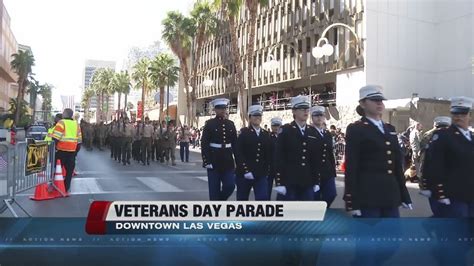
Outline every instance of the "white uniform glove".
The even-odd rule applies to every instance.
[[[213,169],[213,168],[212,164],[208,164],[204,167],[207,169]]]
[[[314,185],[313,190],[314,192],[318,192],[320,189],[319,185]]]
[[[450,199],[446,198],[445,199],[441,199],[437,201],[440,203],[446,205],[450,205],[451,204]]]
[[[250,172],[245,174],[244,173],[244,178],[248,180],[254,180],[254,177],[252,173]]]
[[[362,216],[361,211],[359,210],[353,210],[348,212],[350,213],[348,214],[351,214],[353,216]]]
[[[277,193],[282,195],[286,195],[287,191],[285,186],[276,186],[274,189]]]
[[[431,197],[432,193],[430,190],[420,190],[419,194],[429,198]]]
[[[411,203],[407,204],[408,203],[402,203],[402,206],[403,208],[413,210],[412,204]]]

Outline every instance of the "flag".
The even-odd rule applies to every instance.
[[[63,103],[63,109],[68,108],[75,110],[74,109],[74,95],[68,96],[61,95],[62,105]]]

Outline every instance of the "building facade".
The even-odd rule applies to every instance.
[[[474,97],[474,71],[473,67],[474,49],[474,1],[436,1],[414,0],[393,1],[383,0],[270,0],[268,6],[259,8],[254,49],[253,83],[250,91],[253,103],[262,103],[267,111],[280,111],[288,108],[288,98],[300,94],[311,95],[314,103],[337,108],[335,117],[347,117],[340,120],[340,124],[346,124],[358,117],[353,115],[358,99],[358,89],[367,84],[378,84],[383,86],[385,94],[389,100],[411,99],[415,97],[445,99],[459,95]],[[220,34],[206,42],[201,52],[202,57],[198,67],[200,75],[196,90],[198,115],[205,116],[210,114],[206,104],[214,98],[224,96],[230,98],[233,105],[237,104],[237,91],[233,83],[234,70],[231,65],[230,36],[227,31],[222,30]],[[312,51],[321,37],[326,37],[334,49],[334,53],[318,60],[312,56]],[[247,33],[248,13],[244,11],[239,19],[239,48],[244,56]],[[343,23],[353,30],[357,38],[345,27],[332,27],[325,36],[320,36],[326,28],[335,23]],[[271,58],[279,62],[277,67],[269,71],[263,67]],[[206,79],[213,80],[213,86],[203,86]],[[241,60],[245,72],[245,56]],[[398,107],[391,102],[390,106],[394,109]],[[227,71],[221,69],[216,66],[223,66]],[[237,111],[231,107],[231,113]]]
[[[17,77],[15,73],[11,70],[10,63],[12,54],[16,53],[18,49],[18,44],[12,31],[10,25],[11,20],[9,15],[3,3],[3,0],[0,0],[0,71],[0,112],[8,111],[9,107],[9,99],[17,97],[18,90],[15,84]]]

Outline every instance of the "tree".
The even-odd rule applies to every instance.
[[[48,120],[48,116],[50,113],[52,109],[52,90],[53,86],[47,83],[46,83],[41,87],[40,94],[43,99],[42,108],[41,108],[43,112],[43,121],[44,121]]]
[[[109,96],[114,93],[113,88],[114,90],[114,85],[113,81],[114,75],[114,71],[110,69],[101,68],[96,71],[92,79],[92,87],[98,97],[98,111],[97,113],[98,117],[97,121],[103,121],[104,97],[107,97],[105,103],[106,101],[106,122],[108,117]]]
[[[93,87],[87,87],[84,91],[83,93],[81,102],[81,106],[84,110],[84,116],[87,122],[90,119],[89,114],[90,102],[91,98],[95,95],[95,91],[91,88]]]
[[[18,101],[14,98],[10,98],[9,105],[9,112],[13,114],[19,113],[20,115],[19,114],[20,119],[19,120],[15,120],[15,125],[18,127],[23,127],[31,123],[32,121],[30,120],[32,120],[30,115],[28,115],[28,110],[27,108],[28,104],[25,100],[21,100],[20,105],[18,105]]]
[[[127,100],[127,97],[130,92],[131,82],[130,84],[130,79],[129,75],[127,71],[121,71],[120,73],[116,73],[115,76],[116,87],[116,91],[118,94],[118,108],[121,112],[121,94],[123,93],[125,96],[124,110],[123,111],[125,112]]]
[[[250,101],[248,101],[248,105],[252,105],[251,98],[251,90],[253,83],[253,72],[254,66],[253,68],[255,49],[256,23],[257,23],[258,9],[259,6],[265,6],[268,4],[268,0],[245,0],[245,5],[249,12],[248,35],[246,46],[246,61],[247,65],[246,69],[247,73],[247,92],[249,96]]]
[[[159,117],[160,121],[163,121],[163,113],[165,89],[166,85],[171,87],[176,85],[179,79],[179,69],[176,65],[175,60],[170,54],[166,53],[160,53],[151,61],[151,65],[149,69],[150,73],[150,77],[151,83],[155,88],[159,88],[160,102],[159,101],[160,108]]]
[[[217,27],[218,21],[215,15],[215,11],[209,1],[205,0],[198,0],[194,5],[191,14],[196,30],[195,32],[194,39],[193,56],[194,54],[193,66],[191,80],[191,86],[193,89],[190,96],[191,98],[191,112],[192,116],[189,121],[194,121],[196,112],[195,111],[195,107],[196,97],[195,93],[197,88],[198,65],[201,58],[201,52],[204,42],[211,36],[215,35],[217,31]]]
[[[29,79],[32,73],[32,68],[35,64],[35,60],[33,56],[29,50],[24,51],[19,49],[18,53],[12,55],[13,59],[10,63],[12,71],[17,74],[18,78],[17,80],[18,86],[17,102],[22,102],[24,98],[25,90],[29,83]],[[15,122],[20,121],[20,109],[16,109],[15,116]]]
[[[31,82],[29,82],[29,83],[27,91],[30,95],[30,107],[33,111],[33,115],[32,116],[34,122],[36,115],[36,106],[37,96],[41,93],[42,87],[44,85],[40,85],[38,81],[34,79],[33,78]]]
[[[150,63],[148,59],[146,58],[142,58],[133,67],[134,71],[132,75],[132,79],[134,80],[137,87],[142,89],[142,95],[141,116],[141,121],[144,121],[144,117],[145,113],[144,114],[145,96],[146,94],[150,85],[149,74],[149,69]]]
[[[247,120],[247,116],[246,112],[247,108],[247,101],[245,97],[245,86],[243,78],[243,68],[241,62],[241,55],[238,46],[239,39],[237,34],[238,28],[237,20],[240,12],[240,9],[243,3],[242,0],[215,0],[214,4],[221,9],[223,17],[225,18],[228,23],[228,29],[230,33],[232,58],[233,64],[233,68],[235,72],[234,76],[235,78],[235,84],[238,90],[238,104],[240,111],[240,117],[243,125],[245,125]]]
[[[268,5],[268,0],[245,0],[245,6],[249,12],[249,21],[247,24],[247,33],[248,35],[245,52],[245,61],[247,65],[246,69],[247,75],[247,84],[244,83],[243,78],[243,68],[241,64],[241,55],[238,48],[238,34],[237,36],[238,26],[237,19],[239,18],[240,12],[244,4],[243,0],[215,0],[215,5],[221,7],[224,16],[227,20],[229,24],[229,30],[231,34],[231,48],[235,72],[236,83],[237,83],[239,94],[239,101],[240,115],[244,125],[247,120],[247,113],[248,104],[252,103],[245,98],[245,84],[247,87],[247,93],[251,96],[251,92],[253,77],[253,65],[255,49],[255,30],[258,11],[258,6]]]
[[[180,65],[181,72],[183,76],[186,96],[187,116],[188,121],[192,118],[191,99],[188,81],[189,79],[189,73],[187,59],[190,55],[191,41],[192,32],[194,32],[194,24],[191,18],[186,17],[177,11],[171,11],[167,13],[167,17],[162,21],[163,27],[162,37],[169,46],[174,54],[178,57]],[[191,120],[189,124],[193,125]]]

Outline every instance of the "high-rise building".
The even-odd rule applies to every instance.
[[[11,70],[10,63],[12,54],[16,53],[18,49],[18,45],[10,26],[10,17],[3,3],[3,0],[0,0],[0,113],[9,110],[9,99],[17,97],[18,90],[15,84],[17,77],[15,73]]]
[[[289,97],[301,94],[311,95],[315,103],[337,108],[342,117],[349,117],[358,101],[358,89],[367,84],[377,84],[382,86],[392,108],[399,114],[414,97],[447,99],[460,95],[474,97],[474,58],[474,2],[442,0],[436,1],[415,0],[405,1],[355,0],[272,0],[264,7],[259,7],[255,30],[255,41],[252,51],[253,55],[251,96],[252,102],[264,105],[267,111],[287,109]],[[201,56],[198,65],[198,83],[195,89],[198,115],[208,115],[207,103],[213,98],[225,96],[231,98],[231,112],[236,112],[238,93],[234,80],[236,71],[232,61],[231,30],[220,30],[218,34],[209,39],[198,52]],[[236,32],[244,75],[243,80],[247,85],[246,69],[248,65],[246,61],[249,15],[247,10],[241,10],[240,17],[236,18],[237,26]],[[316,59],[313,55],[323,52],[312,50],[317,46],[322,47],[326,42],[330,45],[325,47],[326,56]],[[343,124],[353,121],[351,116]]]
[[[85,66],[83,74],[83,89],[89,87],[92,81],[94,74],[97,70],[102,68],[111,69],[115,71],[116,63],[117,62],[112,61],[92,60],[88,60],[85,62]],[[98,108],[97,103],[98,105],[97,98],[92,96],[90,104],[90,108]],[[113,111],[114,105],[114,97],[113,95],[109,97],[109,105],[108,107],[109,111]]]

